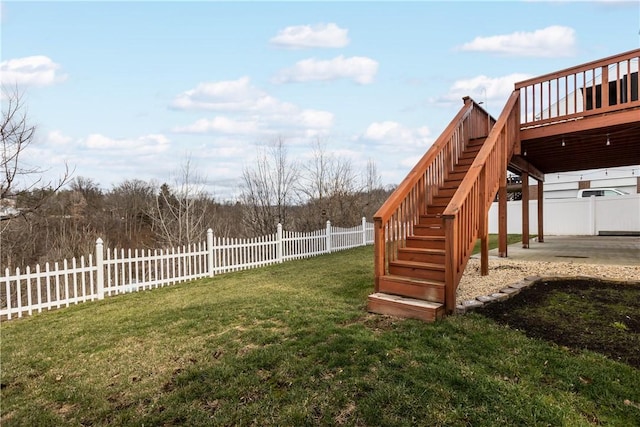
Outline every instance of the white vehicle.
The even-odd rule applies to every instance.
[[[595,188],[593,189],[580,189],[577,194],[577,198],[587,198],[593,196],[599,197],[600,196],[616,196],[625,195],[629,194],[615,188]]]

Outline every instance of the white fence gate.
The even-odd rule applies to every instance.
[[[364,217],[361,225],[348,228],[335,227],[328,221],[325,229],[307,233],[299,233],[284,231],[279,223],[276,233],[256,238],[240,239],[214,237],[212,229],[208,229],[206,242],[165,250],[130,250],[105,249],[101,238],[96,241],[95,255],[55,263],[22,270],[18,267],[12,275],[8,267],[0,280],[0,321],[88,301],[98,300],[108,296],[160,287],[223,273],[259,267],[295,259],[304,258],[370,244],[374,241],[373,223],[368,223]]]

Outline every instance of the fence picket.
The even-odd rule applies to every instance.
[[[60,286],[60,282],[59,263],[57,262],[54,263],[55,281],[55,292],[56,298],[57,308],[60,308],[62,306],[61,297]]]
[[[80,261],[81,268],[83,272],[81,276],[82,296],[82,302],[86,302],[87,298],[86,277],[85,259],[84,256],[81,256]]]
[[[28,314],[31,315],[33,310],[32,303],[32,294],[31,271],[29,266],[27,266],[26,269],[27,292],[27,298]]]
[[[37,299],[37,308],[39,313],[42,312],[42,292],[41,281],[41,277],[40,264],[36,265],[36,277]]]
[[[50,273],[50,265],[47,261],[47,263],[45,263],[46,285],[47,300],[46,307],[49,308],[51,307],[51,300],[52,302],[51,295],[51,277],[49,273]]]
[[[74,295],[74,300],[76,304],[79,302],[78,287],[78,280],[77,282],[78,275],[76,274],[72,274],[72,278]],[[77,262],[75,257],[73,258],[72,259],[72,270],[75,271],[77,270]]]
[[[69,264],[67,260],[68,259],[64,259],[62,265],[62,270],[59,270],[59,274],[61,278],[61,293],[60,297],[62,300],[62,304],[69,308],[70,302],[70,290],[69,277],[67,273],[69,269]]]
[[[22,318],[21,309],[20,311],[21,305],[21,290],[22,286],[18,286],[17,288],[16,297],[16,304],[15,304],[19,319],[21,316]],[[21,270],[17,269],[17,274],[20,278],[20,271]],[[19,279],[19,283],[23,282]]]

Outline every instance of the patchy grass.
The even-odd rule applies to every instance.
[[[526,335],[479,314],[448,318],[432,324],[367,314],[365,310],[366,297],[373,289],[373,248],[367,247],[150,291],[109,298],[2,324],[1,422],[2,426],[65,425],[432,425],[640,425],[640,370],[592,351],[577,351]]]

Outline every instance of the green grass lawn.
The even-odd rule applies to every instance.
[[[640,425],[640,371],[592,352],[576,351],[539,340],[535,340],[477,314],[453,316],[431,324],[368,314],[365,310],[367,295],[373,291],[373,247],[361,248],[134,294],[125,295],[1,323],[1,425],[47,426],[72,425],[267,425],[290,426],[313,425],[445,425],[449,426],[522,425],[582,426],[587,425]]]
[[[516,243],[521,242],[522,238],[521,234],[507,234],[507,244],[510,245]],[[498,247],[499,242],[498,241],[498,235],[494,234],[489,234],[489,248],[490,250]],[[473,250],[474,254],[480,252],[480,240],[477,240]],[[529,236],[532,238],[536,237],[536,235]]]

